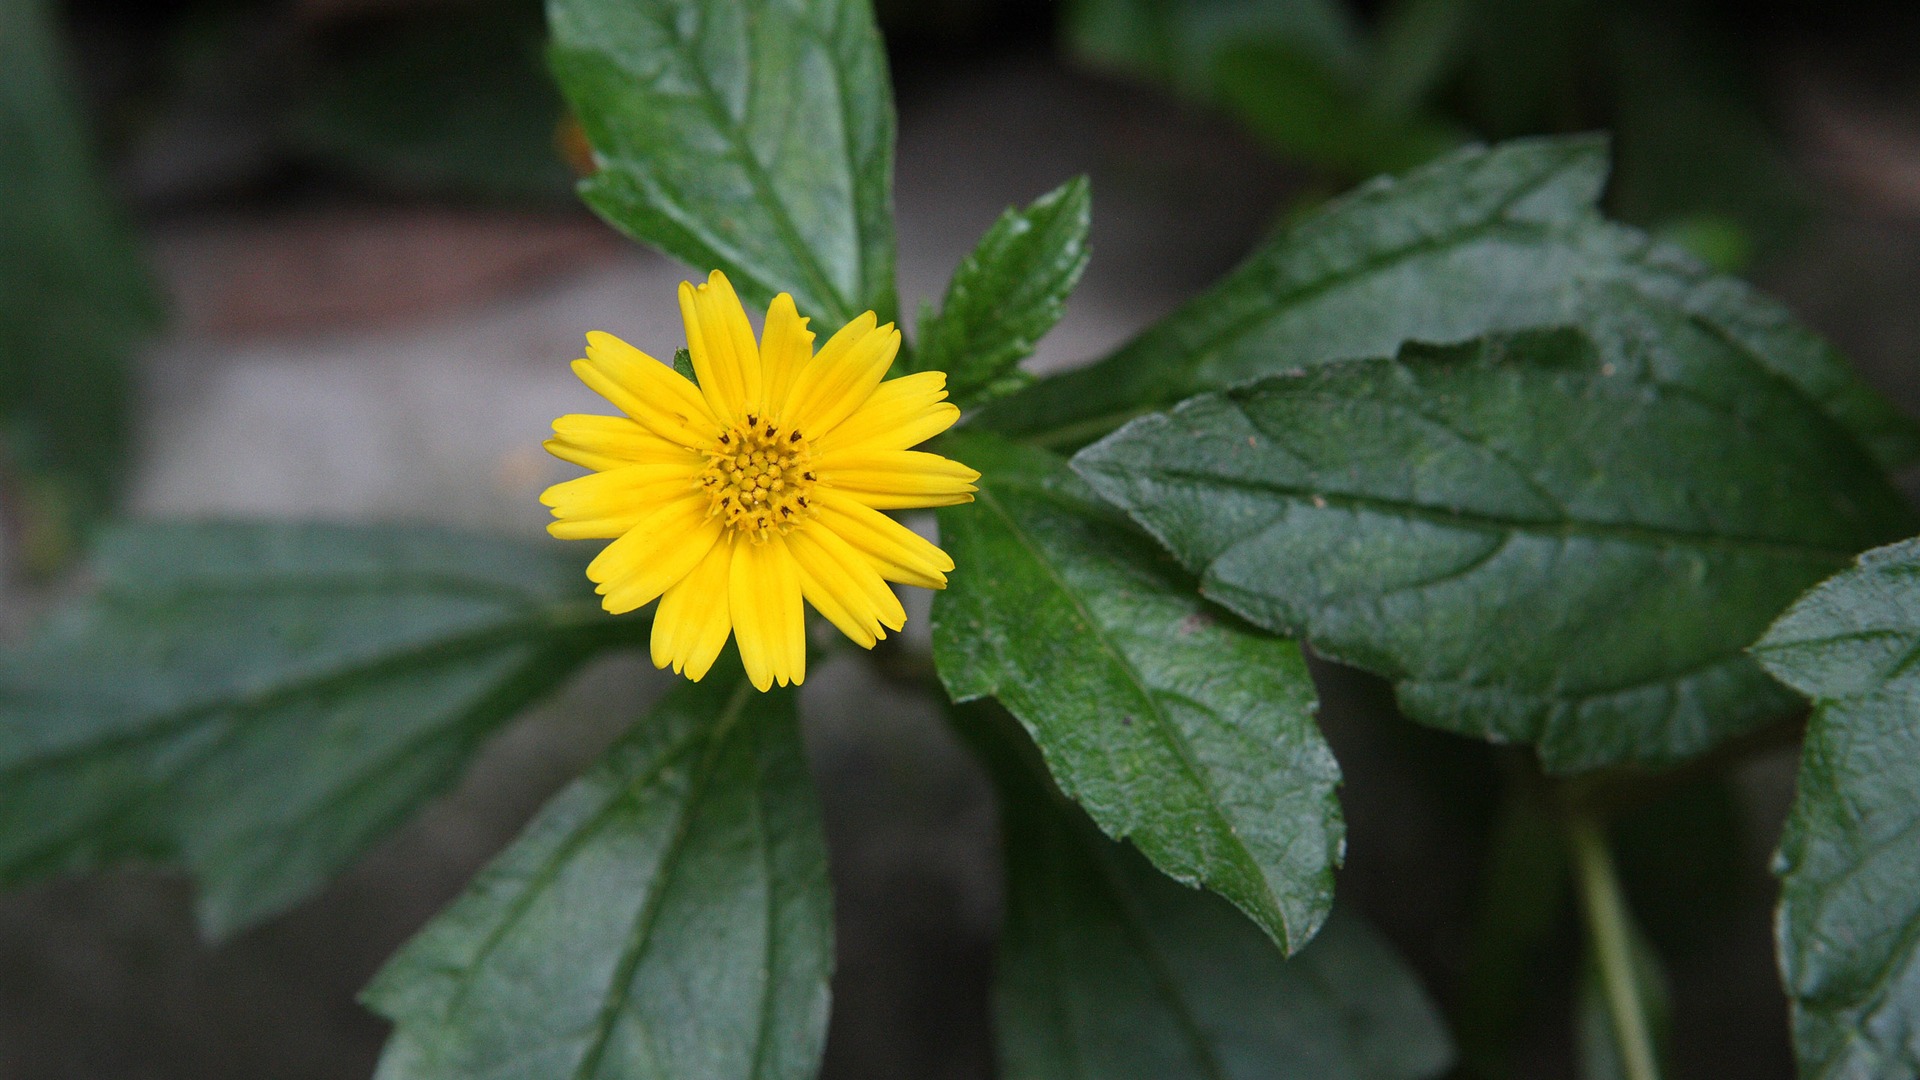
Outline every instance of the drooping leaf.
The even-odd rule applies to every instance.
[[[1077,456],[1075,466],[1100,494],[1125,509],[1202,578],[1203,592],[1262,627],[1300,635],[1318,651],[1393,679],[1407,715],[1447,730],[1535,744],[1547,768],[1567,772],[1621,762],[1670,763],[1795,709],[1795,700],[1743,652],[1793,597],[1865,547],[1911,530],[1914,515],[1862,448],[1789,384],[1747,363],[1748,354],[1703,335],[1689,354],[1631,349],[1632,364],[1602,360],[1585,334],[1567,330],[1529,333],[1460,346],[1408,346],[1398,359],[1327,365],[1192,399],[1171,412],[1142,418]]]
[[[1307,947],[1288,960],[1272,949],[1256,928],[1220,899],[1170,882],[1128,846],[1106,838],[1048,785],[1026,739],[1003,718],[992,724],[973,707],[963,729],[986,758],[1000,792],[1007,879],[1007,908],[994,1001],[1004,1074],[1011,1080],[1161,1080],[1168,1077],[1209,1077],[1236,1080],[1331,1077],[1359,1080],[1417,1080],[1446,1071],[1453,1052],[1437,1012],[1409,969],[1357,915],[1337,911]]]
[[[473,881],[466,893],[389,962],[363,996],[397,1025],[377,1073],[382,1080],[459,1077],[596,1080],[697,1077],[707,1080],[797,1080],[814,1075],[825,1035],[834,944],[824,843],[789,692],[755,694],[735,663],[723,663],[703,683],[681,685],[592,769],[551,801],[516,842]]]
[[[1576,324],[1589,329],[1619,368],[1637,363],[1627,345],[1685,353],[1691,339],[1710,338],[1742,364],[1774,374],[1840,422],[1889,467],[1920,459],[1917,428],[1856,377],[1833,349],[1794,321],[1779,305],[1733,279],[1709,273],[1683,252],[1602,218],[1595,207],[1607,170],[1606,143],[1598,138],[1520,139],[1490,148],[1466,149],[1395,180],[1375,180],[1282,233],[1214,287],[1097,364],[1047,379],[982,411],[987,425],[1056,446],[1079,446],[1139,414],[1202,392],[1338,360],[1392,355],[1404,341],[1461,342],[1493,332]],[[1605,324],[1645,325],[1652,333],[1618,349]]]
[[[1026,209],[1007,209],[955,271],[938,313],[923,308],[915,354],[915,369],[946,371],[951,399],[963,407],[1015,390],[1028,379],[1015,369],[1059,319],[1089,257],[1085,239],[1090,225],[1090,192],[1086,177],[1079,177],[1040,197]]]
[[[724,269],[744,298],[761,305],[783,290],[828,334],[869,308],[888,321],[896,312],[891,186],[894,120],[885,60],[867,0],[548,0],[553,67],[595,153],[599,171],[581,186],[586,202],[620,230],[700,269]]]
[[[955,441],[952,452],[982,472],[976,503],[940,512],[941,539],[959,567],[933,609],[935,661],[956,702],[994,695],[1027,727],[1062,788],[1111,836],[1130,839],[1163,871],[1186,884],[1202,884],[1237,904],[1287,952],[1300,948],[1321,924],[1332,901],[1332,871],[1342,856],[1344,830],[1335,793],[1340,773],[1314,722],[1315,693],[1297,644],[1256,633],[1202,603],[1191,581],[1118,515],[1098,504],[1056,457],[984,435]]]
[[[279,911],[310,893],[454,779],[486,735],[561,680],[599,646],[645,628],[598,613],[573,561],[541,549],[436,529],[212,523],[125,527],[107,536],[97,557],[100,594],[57,617],[38,639],[0,657],[0,882],[135,858],[159,859],[187,865],[201,885],[198,910],[206,932],[219,936]]]
[[[1814,699],[1794,803],[1775,863],[1784,884],[1777,926],[1782,974],[1793,1008],[1793,1032],[1803,1076],[1820,1080],[1920,1075],[1920,878],[1920,683],[1920,541],[1910,540],[1861,555],[1857,565],[1817,587],[1786,613],[1755,647],[1755,655],[1778,677]]]
[[[23,0],[0,7],[0,194],[0,496],[20,547],[11,554],[35,570],[49,569],[73,550],[78,533],[111,507],[127,462],[131,388],[129,352],[158,323],[158,302],[138,251],[97,175],[80,110],[71,92],[47,0]]]

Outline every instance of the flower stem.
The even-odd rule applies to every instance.
[[[1631,927],[1626,903],[1601,824],[1588,814],[1576,811],[1567,820],[1568,838],[1582,906],[1622,1067],[1628,1080],[1659,1080],[1650,1025],[1637,984]]]

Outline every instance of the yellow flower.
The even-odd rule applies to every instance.
[[[548,530],[561,539],[612,539],[586,569],[610,613],[628,612],[659,598],[650,640],[654,663],[701,680],[732,633],[749,677],[757,688],[801,683],[806,672],[803,598],[851,639],[867,648],[904,625],[905,612],[886,581],[942,589],[953,563],[944,552],[880,511],[971,502],[979,473],[947,458],[909,448],[949,428],[960,413],[947,399],[944,373],[925,372],[881,382],[900,346],[900,333],[868,312],[842,328],[818,351],[789,294],[774,297],[759,343],[727,278],[715,270],[705,285],[681,284],[678,296],[698,385],[614,336],[589,332],[587,356],[572,365],[579,378],[627,416],[569,415],[556,420],[548,452],[596,472],[549,488],[541,497],[557,519]]]

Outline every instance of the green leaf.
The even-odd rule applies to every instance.
[[[1130,417],[1206,391],[1334,361],[1392,355],[1405,341],[1460,342],[1493,332],[1574,324],[1585,326],[1611,353],[1616,343],[1600,324],[1642,324],[1656,332],[1628,342],[1608,360],[1623,368],[1636,362],[1627,345],[1678,352],[1681,340],[1708,336],[1746,365],[1766,370],[1809,398],[1866,444],[1878,461],[1890,467],[1920,460],[1920,431],[1856,377],[1831,347],[1794,322],[1782,307],[1734,279],[1711,274],[1683,252],[1601,218],[1595,206],[1607,172],[1606,143],[1598,138],[1523,139],[1459,152],[1396,180],[1375,180],[1285,231],[1216,286],[1099,363],[1037,384],[982,411],[987,425],[1054,446],[1076,446],[1106,433]]]
[[[888,322],[896,313],[891,185],[894,121],[884,56],[867,0],[548,0],[552,66],[594,149],[600,171],[581,186],[586,201],[618,229],[700,269],[722,268],[745,299],[763,304],[782,291],[792,293],[800,312],[831,332],[870,308]]]
[[[1009,209],[999,218],[954,273],[937,316],[928,308],[921,311],[915,369],[946,371],[950,397],[963,407],[1012,391],[1028,381],[1015,367],[1059,320],[1088,260],[1086,238],[1090,223],[1090,192],[1086,177],[1079,177],[1042,196],[1024,210]]]
[[[1217,61],[1215,99],[1233,113],[1249,131],[1279,153],[1354,175],[1401,171],[1428,161],[1466,141],[1464,135],[1444,123],[1421,115],[1384,112],[1368,101],[1364,88],[1338,78],[1293,49],[1271,45],[1250,45],[1225,52]]]
[[[1214,90],[1215,70],[1222,54],[1249,44],[1283,47],[1335,78],[1358,83],[1365,64],[1364,44],[1346,5],[1335,0],[1269,0],[1259,3],[1220,3],[1215,0],[1073,0],[1067,10],[1066,33],[1069,45],[1081,59],[1095,65],[1162,82],[1189,96],[1207,98]]]
[[[108,535],[98,555],[99,595],[61,614],[37,641],[0,657],[0,882],[142,857],[184,863],[201,883],[198,911],[207,933],[220,936],[277,912],[309,894],[452,781],[488,734],[567,675],[599,645],[644,631],[644,623],[608,618],[594,608],[576,562],[545,549],[425,528],[229,524],[136,525]]]
[[[1440,1018],[1410,970],[1359,917],[1339,910],[1306,948],[1288,960],[1269,947],[1258,930],[1220,899],[1170,882],[1130,848],[1106,838],[1049,787],[1020,734],[980,719],[970,710],[962,730],[977,747],[994,738],[983,754],[1000,788],[1007,878],[1007,910],[997,969],[994,1012],[1007,1080],[1159,1080],[1169,1077],[1271,1080],[1294,1077],[1341,1077],[1356,1080],[1417,1080],[1446,1071],[1453,1054]]]
[[[1815,588],[1776,622],[1753,651],[1772,673],[1814,699],[1794,803],[1775,864],[1784,881],[1777,928],[1783,978],[1793,1006],[1793,1031],[1804,1077],[1813,1078],[1894,1077],[1920,1075],[1920,890],[1915,889],[1915,867],[1920,865],[1920,668],[1920,540],[1911,540],[1863,554],[1854,567]]]
[[[1399,358],[1324,366],[1189,400],[1170,413],[1142,418],[1076,457],[1075,467],[1101,495],[1125,509],[1201,577],[1203,592],[1262,627],[1300,635],[1319,652],[1396,680],[1401,707],[1414,719],[1452,731],[1535,744],[1547,768],[1565,772],[1624,762],[1668,764],[1795,709],[1795,698],[1766,675],[1743,650],[1794,597],[1863,548],[1913,529],[1913,513],[1858,444],[1788,384],[1746,364],[1748,355],[1705,334],[1682,355],[1641,348],[1630,367],[1601,359],[1585,335],[1568,330],[1529,333],[1462,346],[1407,346]]]
[[[397,1023],[377,1073],[381,1080],[467,1076],[528,1080],[698,1077],[708,1080],[797,1080],[815,1075],[826,1029],[834,941],[825,849],[790,693],[756,694],[733,663],[724,663],[703,683],[681,685],[590,771],[553,799],[515,843],[475,879],[466,893],[391,960],[363,995],[368,1004]]]
[[[1163,83],[1186,96],[1225,108],[1278,152],[1330,168],[1362,173],[1401,169],[1424,161],[1462,141],[1451,129],[1417,113],[1411,100],[1382,104],[1373,92],[1385,69],[1369,61],[1367,46],[1345,4],[1323,0],[1272,0],[1262,3],[1220,3],[1209,0],[1081,0],[1069,6],[1068,41],[1083,61]]]
[[[540,59],[545,30],[537,6],[518,0],[482,0],[451,10],[428,10],[393,18],[357,50],[322,69],[312,94],[292,116],[294,142],[302,148],[405,191],[468,193],[504,199],[553,199],[569,197],[573,179],[556,146],[556,132],[565,110]]]
[[[1131,839],[1160,869],[1185,884],[1203,884],[1240,906],[1287,952],[1301,948],[1326,917],[1345,835],[1336,796],[1339,769],[1314,723],[1315,693],[1298,646],[1258,634],[1207,608],[1188,579],[1118,515],[1096,503],[1057,457],[983,435],[955,439],[950,452],[982,471],[976,503],[940,511],[941,540],[959,567],[933,610],[935,662],[956,702],[994,695],[1027,727],[1061,786],[1111,836]]]
[[[95,170],[82,116],[62,62],[50,6],[45,0],[0,4],[0,173],[0,388],[0,483],[20,556],[31,569],[48,570],[72,551],[81,530],[112,507],[126,465],[131,397],[128,354],[158,323],[158,301],[138,250]]]

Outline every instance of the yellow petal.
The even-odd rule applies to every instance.
[[[945,373],[932,370],[882,382],[862,406],[830,432],[812,440],[816,453],[825,454],[839,449],[906,450],[948,429],[961,417],[960,409],[946,402]]]
[[[625,466],[556,484],[545,490],[540,498],[558,520],[549,525],[549,532],[560,539],[587,539],[620,537],[667,503],[698,491],[698,467],[685,464],[645,464]]]
[[[886,630],[899,631],[907,618],[901,604],[870,561],[826,528],[802,528],[786,535],[787,544],[801,570],[803,596],[849,638],[867,649],[886,636]]]
[[[729,423],[739,421],[762,396],[761,365],[752,330],[742,306],[730,283],[719,270],[711,272],[708,282],[698,286],[683,282],[679,289],[679,303],[687,336],[691,360],[699,385],[713,414]]]
[[[815,459],[819,481],[878,510],[946,506],[972,501],[979,473],[963,464],[935,454],[917,451],[856,449],[840,451]]]
[[[939,548],[904,526],[857,500],[823,485],[815,489],[814,501],[819,511],[818,524],[832,531],[871,561],[878,572],[888,580],[927,588],[944,589],[946,584],[944,572],[954,569],[953,561]]]
[[[728,592],[730,611],[741,658],[754,687],[766,692],[774,682],[784,685],[803,683],[805,673],[805,627],[798,567],[782,538],[776,536],[760,543],[744,538],[735,540]]]
[[[763,379],[763,399],[760,404],[762,414],[783,419],[795,374],[811,359],[814,335],[806,329],[808,320],[799,316],[790,294],[782,293],[775,297],[769,308],[760,344]]]
[[[651,654],[657,668],[671,668],[695,681],[701,680],[716,660],[730,634],[729,581],[734,539],[723,536],[685,577],[665,591],[654,617],[651,639]]]
[[[649,603],[692,571],[719,539],[723,527],[718,519],[709,515],[706,496],[697,494],[662,506],[600,552],[587,568],[588,577],[598,583],[605,609],[614,614],[627,612]]]
[[[599,471],[611,470],[628,465],[683,463],[696,470],[705,463],[697,452],[664,439],[629,417],[571,414],[554,420],[555,437],[542,444],[548,452],[563,460]]]
[[[719,426],[695,387],[677,372],[617,338],[601,332],[589,332],[587,356],[574,362],[573,369],[585,384],[660,437],[681,446],[705,448],[718,433]]]
[[[796,373],[784,418],[812,440],[824,437],[869,399],[884,377],[899,348],[900,335],[891,323],[876,327],[874,315],[869,311],[847,325]]]

